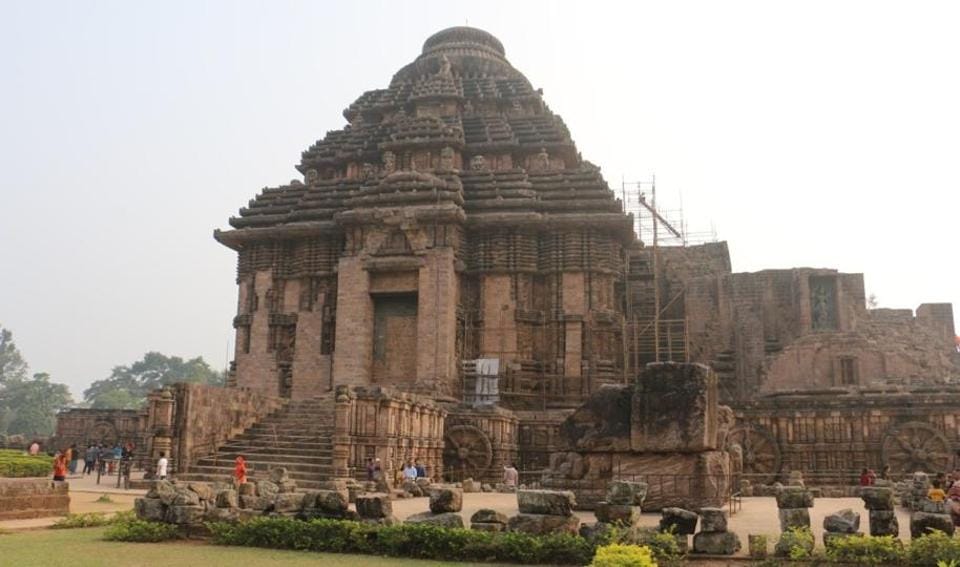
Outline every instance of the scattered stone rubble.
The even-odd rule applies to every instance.
[[[461,488],[436,486],[429,489],[429,511],[416,514],[409,517],[405,523],[416,524],[427,524],[450,528],[464,528],[463,520],[459,512],[462,510],[462,496],[463,492]]]
[[[776,497],[781,533],[794,528],[810,528],[809,508],[813,507],[813,494],[802,485],[795,486],[784,486],[777,492]]]
[[[521,489],[517,491],[519,514],[510,518],[508,522],[508,530],[537,535],[553,533],[564,533],[577,534],[580,526],[580,521],[573,513],[576,502],[573,492],[567,491],[538,490]]]
[[[893,488],[886,486],[866,486],[861,488],[860,495],[864,502],[865,507],[869,512],[869,529],[870,535],[875,536],[891,535],[895,537],[899,535],[899,526],[894,509],[894,499]]]
[[[853,536],[859,536],[860,518],[860,514],[850,509],[843,509],[825,517],[823,523],[823,540],[824,546],[829,550],[837,540]]]
[[[737,534],[727,531],[727,518],[723,509],[708,507],[700,509],[700,530],[693,538],[693,552],[702,554],[725,555],[732,555],[741,549],[741,543]]]

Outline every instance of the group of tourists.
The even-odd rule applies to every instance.
[[[64,481],[68,475],[76,475],[81,457],[84,462],[82,474],[89,475],[96,471],[108,474],[114,474],[118,465],[126,469],[123,473],[128,474],[133,459],[135,445],[131,442],[122,445],[118,443],[112,448],[101,443],[96,444],[90,443],[82,453],[75,443],[55,453],[53,464],[53,477],[55,481]],[[29,450],[30,454],[39,454],[39,444],[34,441]]]

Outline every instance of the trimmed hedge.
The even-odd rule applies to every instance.
[[[508,532],[485,532],[466,529],[452,529],[420,524],[402,524],[387,526],[331,519],[316,519],[305,521],[288,518],[271,518],[263,517],[236,524],[215,522],[207,524],[216,544],[325,552],[369,554],[399,557],[461,561],[567,565],[587,565],[593,558],[596,546],[580,536],[564,534],[539,536]]]
[[[141,520],[133,518],[126,517],[121,520],[110,524],[104,535],[104,539],[111,541],[134,542],[158,542],[176,539],[181,535],[178,526],[171,524]]]
[[[0,477],[14,478],[37,477],[43,477],[52,476],[52,457],[44,455],[31,456],[19,450],[0,449]]]

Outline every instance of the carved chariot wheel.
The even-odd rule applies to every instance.
[[[118,438],[117,432],[115,426],[106,422],[97,422],[86,434],[87,441],[102,443],[108,445],[112,445]]]
[[[946,470],[950,463],[951,455],[951,444],[945,435],[930,424],[921,422],[907,422],[890,428],[884,436],[881,447],[883,463],[890,466],[894,472],[910,473],[920,471],[933,473]]]
[[[743,461],[742,471],[753,484],[765,484],[775,481],[782,464],[782,457],[778,441],[767,429],[756,426],[745,425],[735,427],[727,434],[727,446],[740,445]]]
[[[461,475],[465,478],[479,479],[489,468],[493,459],[493,452],[492,445],[487,435],[480,429],[471,425],[457,425],[447,429],[445,436],[444,461],[445,470]]]

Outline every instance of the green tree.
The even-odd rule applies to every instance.
[[[56,412],[72,404],[72,400],[68,388],[64,385],[51,382],[49,374],[36,372],[30,380],[15,379],[8,381],[0,393],[0,406],[5,409],[5,417],[8,422],[6,429],[9,434],[48,435],[54,433],[56,421]]]
[[[0,326],[0,387],[9,381],[14,380],[22,380],[26,378],[28,366],[22,357],[13,340],[13,335],[11,331]]]
[[[84,400],[95,408],[122,408],[139,407],[145,400],[148,393],[169,384],[180,382],[210,384],[221,384],[223,380],[223,373],[215,370],[201,357],[185,360],[177,356],[170,357],[157,352],[147,352],[142,359],[128,366],[116,366],[109,377],[92,383],[84,393]]]

